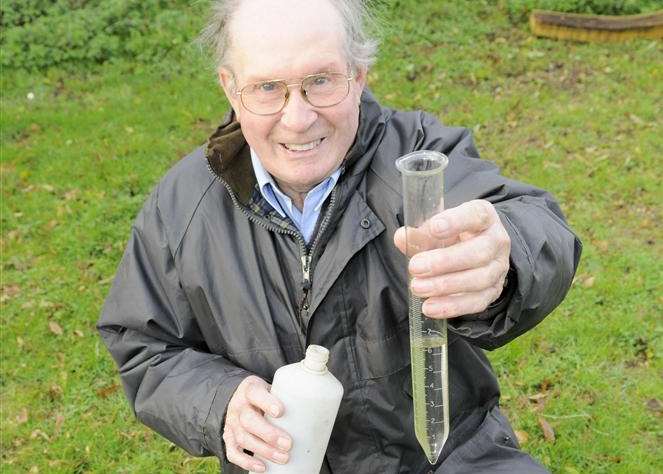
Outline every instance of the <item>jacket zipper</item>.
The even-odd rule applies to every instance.
[[[209,172],[213,176],[226,188],[230,195],[234,205],[251,221],[267,229],[275,232],[294,236],[299,243],[303,277],[302,282],[303,296],[302,301],[299,306],[298,317],[294,319],[294,324],[300,328],[299,336],[300,348],[304,355],[306,343],[306,327],[304,323],[304,318],[308,315],[309,305],[308,299],[311,287],[310,267],[312,255],[321,235],[327,226],[336,200],[336,188],[333,188],[330,197],[330,203],[324,217],[312,246],[308,252],[302,235],[296,232],[281,228],[277,226],[263,221],[254,215],[248,212],[239,202],[234,192],[227,182],[217,175],[212,169],[208,160],[207,167]]]
[[[306,321],[310,307],[309,297],[312,286],[311,277],[311,261],[321,236],[328,225],[336,200],[336,188],[333,188],[330,195],[330,202],[319,228],[313,243],[308,252],[303,253],[301,257],[303,280],[302,284],[303,292],[303,296],[299,308],[299,317],[303,332],[306,334],[306,330],[304,326],[304,321]]]

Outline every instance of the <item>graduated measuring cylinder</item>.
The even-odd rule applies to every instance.
[[[447,321],[427,318],[421,311],[423,300],[415,296],[409,291],[409,321],[415,434],[430,463],[436,464],[449,434],[449,398],[447,344]],[[440,247],[442,243],[429,236],[426,230],[426,223],[430,218],[444,209],[443,194],[443,172],[449,160],[444,154],[433,151],[421,150],[406,155],[396,160],[396,165],[402,175],[403,183],[404,222],[406,229],[406,247],[408,259],[418,253]]]

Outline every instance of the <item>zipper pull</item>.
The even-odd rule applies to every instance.
[[[303,275],[303,288],[306,292],[311,288],[310,275],[310,257],[308,254],[302,256],[301,259]]]

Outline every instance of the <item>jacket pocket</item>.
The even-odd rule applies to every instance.
[[[363,339],[358,336],[355,339],[355,347],[356,363],[358,375],[361,380],[372,380],[384,377],[398,372],[410,364],[409,340],[408,322],[406,320],[404,323],[396,327],[395,331],[386,338],[379,340],[373,340]]]
[[[468,466],[481,466],[492,461],[496,462],[504,458],[519,456],[519,446],[515,435],[506,419],[496,405],[486,413],[482,422],[472,436],[454,449],[438,468],[438,472],[467,472]]]

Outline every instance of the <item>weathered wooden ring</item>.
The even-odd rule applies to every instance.
[[[663,38],[663,10],[645,14],[621,16],[593,15],[555,12],[553,11],[535,10],[530,14],[529,21],[531,30],[537,36],[569,40],[592,42],[603,42],[624,41],[636,38],[643,38],[658,39]]]

